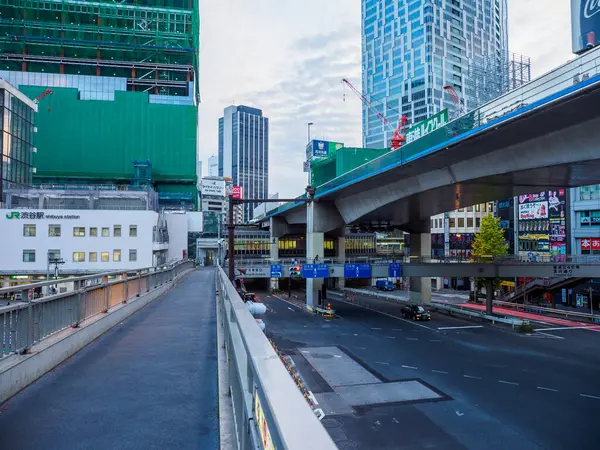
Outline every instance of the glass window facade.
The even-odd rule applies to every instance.
[[[0,140],[0,204],[4,203],[4,191],[8,186],[17,187],[28,187],[32,184],[33,166],[34,110],[6,89],[0,88],[0,129],[1,133]]]

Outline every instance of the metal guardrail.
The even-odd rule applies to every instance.
[[[497,323],[502,323],[510,325],[514,328],[516,326],[521,326],[524,322],[523,320],[512,318],[506,318],[493,316],[458,305],[452,305],[452,306],[436,302],[433,302],[427,307],[433,310],[443,310],[453,314],[455,313],[465,315],[473,318],[477,318],[490,321],[494,324]]]
[[[600,323],[600,315],[595,314],[578,312],[559,309],[542,307],[534,305],[518,304],[510,302],[494,301],[494,306],[497,306],[518,311],[550,315],[563,316],[566,318],[572,317],[586,320],[592,323]]]
[[[239,296],[236,290],[221,267],[217,267],[218,308],[224,329],[225,347],[228,362],[229,380],[229,388],[231,395],[238,450],[261,449],[278,449],[301,450],[309,449],[330,450],[338,449],[333,441],[314,413],[291,377],[274,349]]]
[[[135,272],[114,272],[49,281],[0,289],[0,302],[6,293],[8,305],[0,308],[0,358],[16,353],[27,353],[34,344],[69,327],[78,327],[80,323],[96,315],[107,312],[112,307],[120,303],[125,303],[129,300],[171,281],[183,271],[193,267],[193,261],[183,261],[174,265],[142,269]],[[73,285],[71,291],[29,300],[29,294],[34,289],[62,284]],[[16,293],[19,301],[12,303],[8,299]]]

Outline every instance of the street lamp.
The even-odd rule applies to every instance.
[[[311,126],[315,125],[314,124],[313,122],[309,122],[307,125],[308,143],[310,143],[311,139]]]

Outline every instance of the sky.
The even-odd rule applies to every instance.
[[[201,27],[200,70],[201,103],[199,107],[199,159],[203,162],[205,175],[208,157],[218,154],[218,118],[222,116],[224,108],[232,104],[259,107],[270,121],[269,178],[269,193],[279,193],[282,198],[295,197],[303,192],[307,179],[302,169],[307,139],[307,122],[313,122],[311,129],[312,137],[344,143],[348,147],[361,147],[361,101],[340,83],[342,78],[347,78],[360,89],[361,69],[361,19],[360,0],[200,0]],[[570,2],[566,0],[508,0],[509,16],[509,49],[513,52],[531,57],[532,79],[571,59]]]

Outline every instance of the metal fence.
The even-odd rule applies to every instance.
[[[329,435],[316,416],[289,374],[276,352],[242,301],[222,268],[217,267],[217,280],[218,304],[221,324],[224,330],[225,349],[228,362],[229,386],[232,402],[237,446],[238,450],[261,449],[306,449],[333,450],[337,448]]]
[[[81,322],[94,316],[106,312],[117,304],[126,302],[171,281],[185,270],[193,267],[193,261],[184,261],[172,265],[142,269],[134,272],[115,272],[49,281],[7,288],[0,288],[0,302],[5,298],[6,306],[0,306],[0,358],[16,353],[27,353],[33,345],[43,339],[69,327],[78,327]],[[61,286],[68,291],[39,298],[33,298],[32,294],[36,289],[54,287],[59,291]]]

